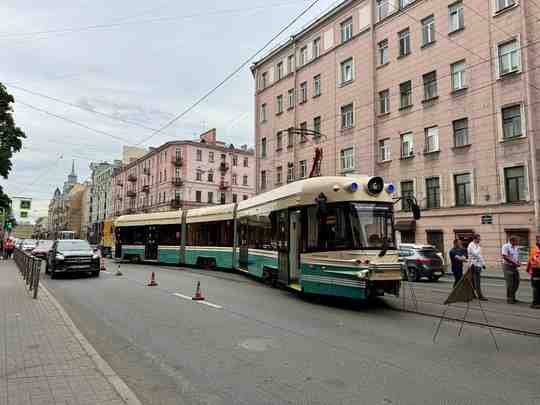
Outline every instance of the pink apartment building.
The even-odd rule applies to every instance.
[[[534,238],[539,222],[537,151],[540,123],[540,25],[537,20],[540,10],[527,1],[509,0],[416,0],[347,0],[313,22],[285,43],[254,64],[252,70],[256,82],[255,102],[258,114],[256,128],[257,191],[265,190],[305,177],[309,172],[316,143],[324,148],[321,175],[346,175],[352,173],[379,175],[396,184],[400,195],[414,195],[425,210],[422,219],[415,223],[405,204],[396,205],[398,237],[403,242],[432,243],[447,254],[455,237],[468,238],[474,231],[482,234],[485,257],[492,264],[498,263],[500,247],[511,233],[520,236],[524,252]],[[320,137],[306,139],[287,133],[290,127],[313,129],[321,133]]]
[[[115,215],[183,209],[216,204],[233,203],[253,196],[255,192],[254,174],[255,170],[254,152],[245,146],[239,149],[216,140],[216,130],[213,129],[201,135],[199,141],[172,141],[151,149],[148,153],[136,160],[123,166],[113,177],[113,194]]]

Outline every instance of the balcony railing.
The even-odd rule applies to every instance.
[[[127,178],[129,180],[127,181],[133,182],[137,181],[137,176],[133,174],[129,174]]]
[[[230,187],[229,186],[228,182],[220,182],[219,186],[219,190],[222,191],[226,190]]]
[[[183,182],[181,178],[177,177],[173,177],[171,180],[171,182],[174,186],[179,187],[181,187],[183,184]]]
[[[225,162],[221,162],[219,168],[220,171],[225,172],[229,169],[229,165]]]
[[[177,166],[178,167],[182,166],[183,162],[182,158],[180,157],[174,156],[171,161],[173,165]]]
[[[149,185],[145,185],[142,187],[142,191],[145,193],[149,193],[150,189],[150,186]]]
[[[136,192],[132,190],[128,190],[126,193],[128,197],[132,198],[136,197]]]
[[[171,208],[176,209],[180,208],[181,206],[181,200],[179,199],[172,199],[170,203]]]

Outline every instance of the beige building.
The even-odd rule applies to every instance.
[[[323,175],[358,173],[381,176],[397,185],[398,195],[415,195],[424,209],[423,218],[415,224],[404,204],[396,204],[398,236],[402,241],[434,244],[447,254],[456,235],[467,238],[474,232],[482,233],[485,256],[491,264],[498,263],[500,248],[510,234],[520,235],[524,248],[533,240],[539,222],[536,144],[539,140],[540,116],[537,110],[540,84],[537,10],[528,8],[529,2],[513,0],[428,1],[424,0],[353,0],[344,2],[312,23],[254,65],[252,71],[255,78],[257,190],[267,190],[308,175],[316,144],[325,151],[321,169]],[[321,136],[307,139],[289,134],[287,128],[305,128],[321,132]]]

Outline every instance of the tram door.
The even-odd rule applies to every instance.
[[[288,210],[282,210],[276,213],[277,237],[278,259],[279,270],[278,273],[278,281],[284,285],[289,285],[289,244],[290,240],[289,233],[289,214]]]
[[[249,251],[248,238],[248,227],[247,218],[242,218],[238,224],[240,236],[239,234],[239,267],[247,270],[248,268]]]
[[[148,226],[147,231],[147,238],[145,248],[145,259],[150,260],[158,260],[158,251],[157,234],[155,226]]]
[[[299,278],[300,247],[301,227],[301,213],[300,209],[295,211],[291,211],[289,217],[289,279],[290,283],[298,282]]]

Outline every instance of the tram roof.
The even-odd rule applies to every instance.
[[[182,216],[182,211],[170,211],[151,213],[141,214],[125,215],[118,217],[115,221],[115,226],[125,226],[158,225],[176,224],[180,224]]]
[[[233,219],[234,211],[234,204],[223,204],[221,205],[204,207],[193,209],[188,210],[186,219],[186,223],[207,222],[214,221],[231,220]]]
[[[363,175],[355,176],[329,176],[309,178],[290,183],[283,186],[242,201],[238,205],[238,217],[266,212],[269,210],[278,210],[293,206],[309,205],[314,204],[320,193],[324,193],[329,203],[336,202],[356,201],[375,202],[393,202],[391,194],[385,191],[375,196],[369,194],[366,190],[366,186],[371,177]],[[349,186],[353,183],[357,183],[358,187],[356,191],[349,191]]]

